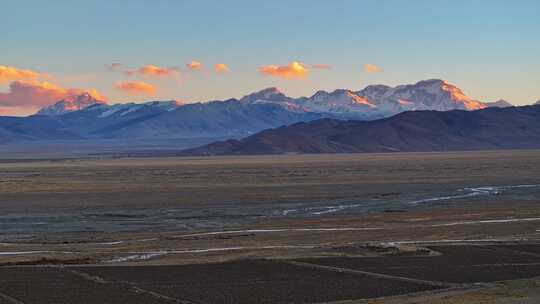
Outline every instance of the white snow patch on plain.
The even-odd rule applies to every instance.
[[[106,262],[109,263],[119,263],[123,262],[136,261],[147,260],[152,258],[170,254],[194,254],[199,253],[220,252],[227,251],[250,250],[279,249],[311,249],[316,248],[321,245],[270,245],[266,246],[248,246],[226,247],[214,248],[198,249],[176,250],[170,250],[150,252],[131,252],[129,256],[117,257]]]
[[[132,261],[137,261],[146,260],[166,254],[166,252],[155,252],[151,253],[147,253],[133,254],[126,256],[121,257],[117,257],[107,261],[109,263],[116,263]]]
[[[454,222],[450,223],[440,224],[431,225],[432,227],[451,226],[462,225],[479,224],[500,223],[524,222],[536,221],[540,221],[540,218],[512,218],[510,219],[500,219],[486,220],[468,221]]]
[[[4,256],[23,255],[37,254],[48,253],[56,253],[69,254],[74,252],[60,251],[13,251],[11,252],[0,252],[0,256]]]
[[[477,196],[486,195],[495,195],[500,194],[506,190],[520,188],[527,188],[540,187],[540,184],[526,184],[522,185],[500,186],[493,186],[471,187],[460,189],[460,191],[467,191],[470,193],[448,196],[435,197],[408,202],[408,204],[413,205],[429,202],[445,200],[457,199]]]
[[[460,199],[479,196],[490,195],[497,195],[507,190],[521,188],[527,188],[540,187],[540,184],[525,184],[523,185],[497,186],[468,187],[457,190],[463,194],[450,195],[426,198],[408,202],[405,204],[412,205],[418,205],[424,203]],[[320,206],[295,209],[289,209],[281,211],[282,216],[286,216],[293,215],[302,212],[306,212],[312,215],[322,215],[337,212],[348,209],[362,206],[365,204],[359,203],[354,204],[345,204],[326,206]]]
[[[406,244],[428,244],[451,243],[473,243],[494,242],[509,242],[522,241],[526,241],[529,239],[517,238],[514,239],[510,238],[501,238],[499,239],[495,238],[490,239],[458,239],[436,240],[415,240],[393,241],[383,242],[380,244],[391,246]]]
[[[126,241],[112,241],[110,242],[106,242],[92,243],[90,244],[99,245],[118,245],[123,243]]]
[[[380,230],[385,228],[355,227],[338,227],[336,228],[288,228],[266,229],[256,229],[234,230],[218,231],[190,234],[175,236],[175,238],[194,237],[199,236],[222,235],[228,234],[251,233],[268,233],[291,232],[307,232],[311,231],[315,232],[338,231],[357,231],[376,230]]]
[[[290,209],[282,211],[282,215],[286,216],[287,215],[299,212],[300,211],[306,211],[313,215],[321,215],[329,213],[332,213],[351,208],[358,207],[362,206],[364,204],[340,204],[342,205],[323,206],[311,207],[299,209]]]

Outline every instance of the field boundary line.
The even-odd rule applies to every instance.
[[[409,293],[373,298],[366,298],[329,302],[315,303],[318,304],[368,304],[374,301],[384,301],[384,303],[393,304],[414,304],[418,303],[418,299],[415,297],[429,297],[429,300],[433,300],[443,298],[449,296],[459,295],[491,288],[496,287],[496,285],[492,283],[484,283],[479,285],[471,284],[472,285],[466,284],[462,286],[454,287],[443,289],[438,289],[421,291]]]
[[[330,271],[360,275],[365,276],[369,276],[377,278],[402,281],[407,282],[446,288],[457,287],[463,286],[462,284],[434,281],[418,279],[410,278],[408,277],[396,276],[378,273],[359,270],[331,266],[321,265],[303,262],[293,261],[283,261],[285,262],[297,266]]]
[[[116,285],[121,288],[123,288],[130,292],[133,292],[137,294],[146,294],[155,298],[161,300],[165,301],[169,303],[186,304],[198,304],[188,300],[183,300],[172,297],[153,291],[142,288],[137,286],[133,283],[128,281],[124,281],[108,280],[99,276],[89,274],[85,272],[80,270],[70,269],[66,267],[58,267],[62,270],[78,276],[86,280],[94,282],[101,284],[105,284]]]
[[[2,292],[0,292],[0,299],[6,300],[8,302],[12,304],[25,304],[25,303],[6,294]]]

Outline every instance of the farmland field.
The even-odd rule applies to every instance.
[[[115,289],[110,298],[135,297],[131,303],[166,303],[186,298],[195,303],[242,303],[241,299],[254,303],[265,303],[358,300],[414,292],[441,295],[462,286],[467,294],[482,283],[485,288],[498,288],[500,280],[531,280],[540,275],[539,249],[540,231],[540,152],[535,150],[478,152],[263,156],[259,157],[155,158],[19,160],[0,163],[0,268],[0,303],[35,303],[37,295],[50,288],[73,291],[72,284],[79,284],[81,290],[91,289],[96,295],[76,301],[82,303],[104,303],[101,290]],[[37,296],[44,303],[70,303],[81,295],[64,292]],[[215,286],[210,293],[199,284]],[[24,291],[35,285],[34,294]]]

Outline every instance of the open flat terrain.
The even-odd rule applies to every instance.
[[[418,303],[452,303],[453,299],[472,297],[489,299],[491,294],[509,294],[506,303],[530,303],[512,301],[512,291],[520,290],[524,298],[538,296],[534,277],[539,276],[540,207],[540,150],[475,152],[260,156],[250,157],[81,159],[31,160],[4,161],[0,166],[0,262],[0,273],[0,303],[36,303],[33,295],[50,288],[73,290],[72,283],[96,294],[77,303],[168,303],[186,299],[195,303],[239,303],[257,290],[259,303],[351,301],[407,301]],[[65,292],[46,300],[42,297],[42,303],[72,303],[81,296]],[[208,274],[215,272],[212,293],[203,293]],[[25,294],[29,286],[34,286],[37,293]],[[113,289],[108,300],[99,297]],[[357,271],[377,274],[366,277]],[[252,286],[243,277],[258,283]]]
[[[540,256],[521,251],[524,247],[516,245],[505,245],[489,246],[452,244],[426,247],[428,251],[377,257],[347,257],[296,259],[247,259],[217,263],[159,266],[40,266],[27,267],[21,266],[0,268],[0,303],[137,303],[354,303],[461,303],[452,301],[468,297],[470,303],[475,298],[480,301],[493,299],[506,301],[501,303],[536,303],[540,298],[536,277],[540,276]],[[530,243],[526,247],[538,249],[540,245]]]

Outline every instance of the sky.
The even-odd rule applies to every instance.
[[[394,85],[413,83],[425,79],[440,78],[458,86],[469,96],[481,101],[507,100],[516,105],[531,104],[540,98],[540,0],[505,1],[499,0],[424,0],[257,1],[163,1],[122,0],[110,1],[31,1],[19,0],[0,2],[1,17],[0,48],[0,115],[26,115],[58,98],[90,90],[93,94],[111,103],[174,99],[186,102],[198,102],[236,98],[269,87],[277,87],[290,97],[308,96],[321,89],[329,91],[340,88],[359,90],[370,84]]]

